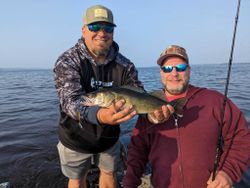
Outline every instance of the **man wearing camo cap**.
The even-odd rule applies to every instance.
[[[163,87],[162,93],[168,102],[181,98],[186,98],[186,102],[181,115],[174,114],[166,121],[152,128],[152,123],[142,116],[139,117],[133,132],[128,152],[127,169],[123,182],[123,188],[137,188],[141,183],[141,177],[144,171],[146,164],[149,163],[152,170],[151,182],[154,188],[231,188],[233,184],[239,181],[244,170],[246,170],[249,164],[250,150],[250,132],[245,117],[238,107],[228,98],[226,102],[223,124],[220,125],[222,105],[224,102],[224,95],[214,90],[194,86],[189,83],[191,71],[191,67],[187,53],[185,49],[178,45],[171,45],[164,50],[160,55],[157,62]],[[220,126],[222,126],[223,144],[219,165],[215,174],[215,178],[213,181],[212,174],[217,147],[218,135],[220,131]]]

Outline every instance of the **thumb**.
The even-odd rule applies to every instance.
[[[124,99],[120,99],[122,100],[117,101],[113,106],[115,110],[115,111],[119,111],[120,108],[121,110],[121,107],[125,104],[125,100]]]
[[[153,112],[152,113],[148,113],[147,116],[147,118],[151,123],[156,124],[158,123],[158,121],[155,116]]]
[[[208,178],[207,185],[208,185],[212,183],[212,175],[211,173],[209,180]]]

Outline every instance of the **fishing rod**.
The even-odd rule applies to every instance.
[[[232,40],[230,57],[229,59],[227,76],[225,90],[224,94],[224,98],[221,112],[221,116],[219,129],[218,136],[217,144],[216,153],[213,170],[212,175],[212,181],[216,180],[215,179],[216,173],[218,167],[222,149],[223,141],[222,132],[223,122],[225,110],[225,105],[226,107],[228,89],[230,77],[231,71],[232,62],[233,58],[234,49],[235,39],[237,28],[238,20],[239,16],[240,4],[240,0],[238,0],[237,10],[235,20],[233,36]]]

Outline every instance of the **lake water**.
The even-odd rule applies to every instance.
[[[65,177],[61,174],[59,164],[56,146],[58,140],[57,133],[59,113],[58,106],[58,98],[54,87],[53,74],[52,70],[3,69],[0,69],[0,182],[15,182],[13,187],[26,188],[31,187],[43,188],[47,187],[52,188],[59,188],[65,187]],[[229,88],[228,95],[239,107],[246,117],[249,125],[250,119],[250,63],[244,63],[240,64],[233,64],[232,69]],[[214,64],[212,65],[192,65],[191,84],[215,89],[223,93],[225,87],[227,71],[227,64]],[[146,90],[156,89],[161,88],[158,66],[148,68],[139,68],[139,75],[140,79],[144,84]],[[129,122],[122,125],[122,135],[129,134],[135,122],[135,118]],[[250,175],[243,176],[244,182],[250,186]]]

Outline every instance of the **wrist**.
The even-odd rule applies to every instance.
[[[85,119],[83,119],[89,123],[97,125],[99,124],[99,122],[97,118],[97,112],[99,111],[100,107],[98,106],[90,106],[92,107],[88,107],[88,109],[83,113],[87,113],[86,115],[84,114]]]
[[[227,181],[230,185],[231,187],[233,185],[233,181],[229,175],[227,174],[229,173],[224,172],[226,171],[221,170],[217,173],[223,176]]]
[[[97,120],[99,123],[99,124],[103,124],[104,122],[103,123],[101,112],[102,114],[101,110],[102,112],[102,108],[100,108],[97,112],[96,116]]]

